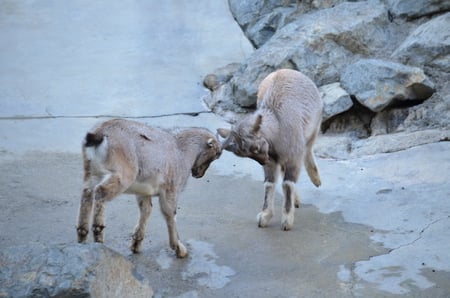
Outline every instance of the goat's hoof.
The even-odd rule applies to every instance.
[[[289,222],[282,222],[282,229],[283,231],[287,231],[291,230],[293,225],[288,223]]]
[[[300,200],[298,200],[296,199],[294,204],[295,208],[299,208],[300,206]]]
[[[320,177],[314,177],[312,180],[313,183],[316,187],[320,187],[321,185],[321,181]]]
[[[132,239],[130,247],[131,252],[136,254],[141,252],[142,248],[142,239],[138,240],[134,239]]]
[[[135,242],[133,242],[130,247],[131,252],[135,254],[137,254],[141,252],[142,247],[141,243]]]
[[[263,228],[267,227],[272,217],[272,213],[271,212],[267,212],[261,211],[263,212],[258,213],[257,218],[258,223],[258,227]]]
[[[93,226],[92,230],[93,230],[94,241],[96,242],[103,243],[104,241],[104,234],[103,229],[104,231],[105,226],[100,226],[100,225],[98,226]]]
[[[77,230],[78,242],[81,243],[85,242],[87,239],[87,238],[89,231],[87,229],[80,227],[81,228],[77,228]]]
[[[188,256],[188,252],[184,245],[180,242],[179,242],[177,247],[176,248],[176,252],[177,258],[184,258]]]
[[[294,221],[294,216],[290,214],[288,215],[283,214],[282,216],[281,227],[283,231],[288,231],[292,229]]]
[[[98,235],[100,236],[94,236],[94,242],[100,243],[104,243],[104,239],[103,235]]]

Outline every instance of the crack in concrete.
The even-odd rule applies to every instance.
[[[398,247],[390,249],[388,252],[388,254],[389,254],[394,251],[408,246],[412,245],[416,242],[422,238],[423,233],[433,225],[447,218],[450,218],[450,216],[445,217],[439,218],[426,225],[419,233],[419,236],[411,242],[400,245]]]
[[[359,260],[350,264],[350,268],[349,268],[351,276],[351,278],[348,283],[349,285],[349,290],[351,297],[356,297],[355,290],[355,286],[356,286],[359,279],[355,271],[357,262],[365,261],[369,262],[372,258],[383,255],[388,255],[394,251],[408,246],[412,245],[422,238],[423,233],[425,233],[430,227],[439,222],[446,219],[450,218],[450,214],[449,216],[439,218],[427,224],[424,228],[420,230],[419,235],[417,238],[410,242],[405,244],[399,245],[398,247],[394,248],[388,250],[387,253],[384,253],[377,255],[370,256],[366,259]]]
[[[175,116],[187,116],[196,117],[202,114],[211,114],[211,111],[199,111],[197,112],[182,112],[165,114],[157,115],[148,115],[134,116],[112,115],[107,114],[99,115],[55,115],[47,114],[49,115],[28,116],[24,116],[20,115],[12,116],[0,117],[0,121],[3,120],[29,120],[62,119],[79,119],[102,118],[113,118],[136,119],[142,119],[159,118]]]
[[[349,282],[350,284],[349,290],[351,297],[356,297],[355,292],[354,294],[356,284],[357,282],[357,277],[355,272],[356,266],[356,262],[353,262],[350,267],[351,279]],[[371,255],[369,259],[372,257]]]

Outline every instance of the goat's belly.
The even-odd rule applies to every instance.
[[[151,183],[144,183],[136,182],[130,186],[130,187],[124,192],[129,194],[146,195],[156,195],[160,192],[158,186],[150,184]]]

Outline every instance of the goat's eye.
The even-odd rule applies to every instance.
[[[259,153],[259,148],[260,150],[259,146],[252,146],[250,149],[251,152],[257,154]]]

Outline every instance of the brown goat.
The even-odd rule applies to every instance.
[[[176,251],[176,256],[182,258],[187,256],[187,250],[179,239],[175,219],[178,196],[183,189],[190,175],[196,178],[203,177],[211,162],[218,158],[221,153],[221,145],[214,135],[207,129],[199,128],[190,128],[171,131],[150,127],[138,122],[126,120],[117,119],[104,122],[96,126],[87,134],[83,143],[84,177],[84,188],[82,194],[77,226],[78,242],[84,242],[87,238],[92,207],[94,208],[92,226],[94,241],[103,243],[105,226],[104,211],[104,203],[123,193],[135,194],[140,210],[140,217],[133,234],[130,249],[135,253],[140,252],[145,233],[146,224],[152,210],[152,196],[159,196],[160,208],[165,218],[169,233],[170,247]]]
[[[263,209],[257,217],[259,227],[266,227],[273,215],[275,184],[281,168],[283,179],[283,190],[285,198],[282,215],[281,225],[283,230],[291,230],[294,220],[294,205],[299,208],[300,200],[294,185],[298,179],[302,163],[305,162],[307,172],[312,182],[317,186],[321,185],[320,177],[313,153],[313,144],[319,132],[322,117],[323,103],[317,87],[308,77],[297,71],[286,69],[281,69],[270,74],[261,82],[258,90],[257,109],[254,113],[245,117],[231,129],[218,129],[218,133],[223,137],[226,138],[222,145],[224,149],[232,152],[238,156],[251,158],[263,165],[265,177],[265,193]]]

